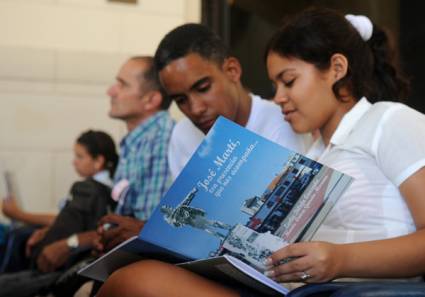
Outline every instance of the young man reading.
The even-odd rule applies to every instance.
[[[219,116],[223,116],[265,137],[290,149],[304,153],[310,143],[310,135],[295,134],[289,124],[283,121],[280,109],[275,104],[248,92],[241,83],[242,68],[239,62],[236,58],[229,55],[227,49],[222,40],[205,26],[197,24],[185,24],[172,30],[162,39],[155,54],[154,61],[162,84],[168,96],[175,101],[180,109],[187,117],[178,123],[172,133],[168,158],[172,174],[174,178],[178,175],[203,138]]]

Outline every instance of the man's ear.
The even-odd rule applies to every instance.
[[[348,62],[347,58],[343,55],[339,53],[335,53],[330,59],[330,73],[331,77],[330,77],[333,82],[339,81],[340,80],[346,76],[348,71]]]
[[[146,95],[144,107],[146,111],[154,111],[159,110],[162,103],[163,98],[161,93],[159,91],[155,90],[151,91],[149,91]]]
[[[238,82],[240,82],[241,77],[242,73],[242,69],[240,63],[238,59],[234,57],[229,57],[225,59],[225,60],[222,67],[223,72],[233,81]]]

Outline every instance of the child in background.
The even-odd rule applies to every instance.
[[[22,270],[28,267],[28,262],[25,258],[24,251],[28,257],[32,256],[35,261],[39,254],[43,255],[44,248],[60,239],[65,239],[82,231],[95,230],[97,221],[116,205],[110,196],[113,175],[118,161],[118,157],[113,139],[106,132],[89,130],[78,137],[74,146],[74,159],[73,164],[76,171],[84,180],[74,183],[71,188],[69,198],[58,215],[47,215],[28,212],[19,208],[11,196],[3,206],[3,210],[6,216],[16,221],[20,221],[29,224],[44,227],[32,232],[32,228],[22,228],[12,231],[9,237],[11,241],[8,248],[4,247],[2,261],[2,272],[10,272]],[[68,257],[61,258],[62,263],[50,264],[50,269],[58,268]],[[25,247],[23,250],[16,247]],[[35,247],[35,253],[32,252]]]
[[[90,130],[79,136],[74,146],[74,158],[73,165],[78,175],[83,178],[88,178],[92,177],[96,180],[97,179],[101,180],[109,186],[112,186],[112,176],[116,166],[117,158],[117,154],[115,149],[115,145],[111,137],[102,131],[92,131]],[[44,213],[38,213],[26,211],[19,206],[15,198],[12,193],[10,196],[3,198],[2,208],[3,214],[11,220],[31,225],[42,226],[48,226],[56,219],[56,214]],[[95,168],[93,164],[98,164],[101,158],[105,164],[99,167],[99,165]],[[96,143],[96,137],[100,141],[101,147]]]

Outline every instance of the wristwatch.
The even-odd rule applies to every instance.
[[[70,249],[74,249],[78,248],[79,244],[78,237],[76,234],[72,234],[74,235],[69,236],[66,241],[67,245]]]

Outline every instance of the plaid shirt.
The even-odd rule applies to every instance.
[[[169,169],[167,154],[171,133],[174,126],[174,122],[171,118],[168,112],[161,111],[148,119],[128,134],[120,143],[120,160],[114,178],[115,184],[124,179],[128,180],[130,186],[125,196],[120,200],[116,209],[116,213],[122,215],[135,217],[141,220],[147,220],[171,184],[172,178]]]

